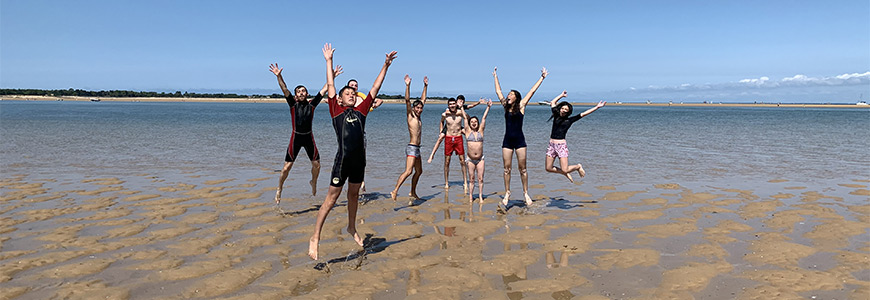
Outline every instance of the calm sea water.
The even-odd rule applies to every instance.
[[[571,163],[583,163],[589,175],[583,181],[594,186],[631,184],[694,183],[730,186],[781,179],[812,186],[870,180],[870,109],[802,108],[658,107],[619,107],[607,106],[574,124],[568,134]],[[273,176],[282,163],[291,130],[288,107],[282,103],[206,103],[42,102],[0,101],[0,166],[4,175],[27,174],[44,177],[61,176],[116,176],[124,174],[206,172],[234,177],[245,176]],[[404,166],[404,148],[408,141],[404,105],[386,104],[369,114],[367,123],[368,159],[367,179],[375,184],[390,188]],[[534,105],[527,109],[524,127],[528,144],[530,184],[568,185],[563,177],[544,172],[544,155],[550,130],[549,107]],[[495,104],[487,120],[485,143],[487,189],[502,190],[501,140],[504,132],[503,109]],[[315,115],[314,132],[324,166],[320,179],[325,187],[337,144],[326,106],[321,104]],[[439,115],[447,106],[443,104],[429,104],[424,111],[423,150],[425,159],[437,137]],[[436,186],[443,182],[443,145],[432,164],[424,164],[423,187]],[[303,182],[309,162],[303,160],[291,175],[291,180]],[[451,181],[459,181],[459,165],[454,158]],[[515,165],[513,190],[521,190]],[[468,111],[473,115],[482,115],[484,106]],[[588,107],[575,107],[576,113]]]

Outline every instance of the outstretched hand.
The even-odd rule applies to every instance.
[[[270,64],[270,71],[277,76],[280,75],[283,70],[283,68],[279,68],[277,63],[273,63],[275,64]]]
[[[543,66],[541,73],[542,71],[542,77],[545,78],[548,76],[548,70],[544,67]]]
[[[393,51],[391,52],[386,54],[385,64],[389,66],[396,57],[397,59],[397,51]]]
[[[410,85],[411,81],[411,79],[409,75],[407,73],[404,77],[404,81],[406,85]]]
[[[598,108],[602,107],[606,105],[606,101],[601,100],[596,106],[596,108]]]
[[[486,99],[486,101],[487,107],[491,107],[493,102],[492,101],[491,99]]]
[[[330,60],[332,59],[334,54],[335,48],[332,48],[331,44],[330,43],[326,43],[323,48],[322,50],[324,57],[326,60]]]
[[[567,96],[567,92],[566,90],[562,90],[564,91],[560,94],[560,98],[566,98]]]
[[[333,78],[339,77],[338,76],[343,73],[343,69],[341,65],[338,65],[337,67],[333,69],[333,75],[334,73]]]
[[[492,73],[493,76],[497,76],[497,67],[494,67],[494,69]]]
[[[424,85],[428,85],[428,77],[426,76],[425,75],[423,81]]]

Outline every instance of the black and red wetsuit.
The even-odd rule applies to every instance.
[[[340,187],[344,185],[345,181],[356,184],[364,182],[364,177],[366,162],[365,138],[364,134],[366,117],[373,103],[373,98],[370,93],[357,107],[347,107],[339,105],[335,97],[327,99],[333,124],[337,139],[338,148],[333,166],[330,184],[332,186]]]
[[[320,160],[320,156],[315,143],[312,131],[312,126],[313,114],[316,107],[322,100],[323,96],[319,93],[310,101],[304,101],[298,102],[292,97],[285,97],[290,109],[292,121],[292,127],[293,131],[290,140],[285,157],[285,162],[291,162],[295,161],[301,148],[305,148],[309,158],[311,161]]]

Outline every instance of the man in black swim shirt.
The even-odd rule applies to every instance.
[[[275,197],[276,204],[280,203],[284,183],[301,149],[305,148],[307,154],[312,164],[310,185],[312,195],[316,195],[316,185],[320,170],[320,155],[315,143],[312,131],[312,124],[313,114],[316,107],[321,101],[327,90],[326,83],[323,87],[315,96],[312,100],[308,100],[309,95],[306,87],[302,85],[295,87],[293,96],[288,89],[281,74],[283,70],[276,63],[270,65],[270,70],[277,78],[280,87],[290,108],[290,112],[292,121],[292,131],[290,141],[285,156],[285,162],[282,168],[278,186]],[[336,77],[343,72],[340,64],[333,73]]]
[[[346,181],[348,182],[347,200],[348,220],[347,231],[359,246],[363,246],[363,241],[356,231],[355,224],[360,186],[364,179],[366,162],[366,155],[364,137],[366,117],[372,105],[373,99],[380,89],[388,69],[392,62],[397,56],[395,51],[386,54],[385,62],[367,97],[358,106],[354,106],[356,98],[356,92],[352,87],[344,86],[337,95],[334,84],[333,55],[335,50],[328,42],[323,48],[323,54],[327,64],[328,103],[333,125],[337,139],[338,148],[330,180],[330,186],[323,204],[318,211],[314,232],[309,241],[309,248],[308,255],[314,260],[318,259],[318,249],[322,227],[325,220],[339,196]]]

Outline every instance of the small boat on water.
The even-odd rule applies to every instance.
[[[91,98],[90,101],[93,102],[100,102],[100,99],[96,98]]]
[[[540,101],[539,100],[538,105],[550,105],[550,102],[546,101]]]
[[[867,106],[868,104],[868,103],[864,101],[860,101],[856,103],[856,105],[860,105]]]

